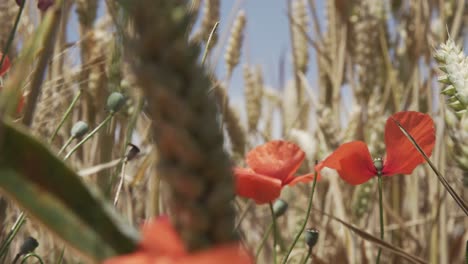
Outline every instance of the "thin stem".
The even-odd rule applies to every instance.
[[[266,232],[263,237],[261,242],[256,251],[255,258],[257,260],[260,253],[264,247],[265,243],[271,232],[273,228],[273,221],[269,226]]]
[[[61,253],[57,262],[57,264],[61,264],[63,260],[65,248],[65,246],[63,246],[61,252]]]
[[[209,51],[211,42],[212,42],[212,38],[217,29],[218,25],[219,25],[219,21],[217,22],[216,22],[211,31],[206,44],[203,55],[201,63],[203,66],[205,62]]]
[[[30,253],[28,254],[22,259],[21,264],[25,263],[25,262],[28,258],[32,257],[36,258],[39,262],[40,264],[44,264],[43,260],[38,255],[34,253]]]
[[[272,217],[273,236],[273,259],[275,264],[277,263],[276,256],[276,251],[277,239],[276,232],[277,234],[276,219],[275,214],[273,208],[273,204],[270,202],[269,204]]]
[[[71,143],[75,138],[74,137],[70,137],[63,146],[58,153],[59,156]]]
[[[124,159],[124,160],[122,164],[121,175],[119,184],[115,195],[114,202],[114,207],[116,206],[118,201],[119,197],[124,181],[125,172],[125,168],[127,163],[127,159]]]
[[[312,248],[310,248],[309,247],[308,252],[306,256],[301,263],[304,264],[306,264],[311,255],[312,251]]]
[[[253,204],[251,200],[249,200],[248,203],[242,212],[236,225],[235,226],[234,230],[237,231],[239,228],[243,220],[246,216],[249,210],[252,205]]]
[[[468,264],[468,241],[467,239],[466,245],[466,249],[465,258],[466,264]]]
[[[103,122],[102,122],[91,132],[83,139],[78,143],[75,146],[64,158],[64,160],[66,160],[82,145],[88,140],[96,133],[105,125],[109,122],[114,115],[114,112],[111,112],[106,118]]]
[[[3,256],[6,252],[9,246],[21,227],[25,222],[26,218],[26,214],[23,212],[21,212],[17,219],[12,228],[8,234],[5,241],[2,245],[0,249],[0,256]]]
[[[0,68],[2,67],[7,53],[8,55],[9,48],[10,48],[12,43],[19,24],[20,19],[26,3],[22,3],[24,4],[20,5],[20,8],[16,17],[14,25],[9,35],[7,42],[3,51],[4,56],[2,56],[0,63]]]
[[[50,142],[52,142],[65,122],[68,117],[71,113],[74,107],[78,101],[82,94],[82,90],[80,89],[73,99],[71,103],[64,114],[59,124],[52,135],[49,141]]]
[[[286,264],[289,256],[294,248],[299,239],[301,235],[304,231],[308,221],[310,214],[312,206],[313,197],[317,180],[317,171],[315,171],[314,176],[313,182],[309,199],[308,208],[307,207],[306,217],[300,229],[296,235],[294,240],[283,259],[282,264]]]
[[[379,200],[379,204],[380,224],[380,236],[381,240],[384,240],[384,225],[383,206],[383,198],[382,177],[380,174],[377,176],[378,180]],[[379,264],[380,262],[381,251],[382,249],[383,248],[379,247],[377,256],[376,260],[376,264]]]

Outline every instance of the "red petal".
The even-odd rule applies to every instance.
[[[236,179],[236,191],[237,195],[248,198],[254,199],[257,204],[261,204],[271,202],[277,198],[278,198],[281,192],[282,184],[280,180],[278,179],[259,174],[247,169],[237,168],[234,171]]]
[[[282,182],[295,173],[301,164],[305,157],[305,153],[296,145],[290,142],[279,140],[275,140],[255,148],[248,153],[246,161],[250,168],[251,168],[257,173],[273,177],[281,180]]]
[[[226,245],[220,246],[197,253],[186,257],[179,260],[177,263],[182,264],[217,264],[221,263],[226,264],[236,264],[240,263],[245,264],[254,264],[252,257],[248,253],[243,250],[241,246],[237,244],[232,244],[230,245]]]
[[[9,69],[11,65],[10,61],[8,56],[5,56],[5,58],[1,68],[0,69],[0,77],[4,75]],[[0,62],[2,59],[3,55],[4,54],[0,53]]]
[[[393,119],[397,120],[408,132],[412,136],[428,157],[430,157],[435,143],[435,134],[434,123],[432,119],[429,115],[418,112],[410,111],[405,112],[400,112],[393,115],[387,120],[385,128],[385,142],[387,150],[386,156],[384,161],[383,174],[388,176],[395,174],[411,174],[416,166],[425,161],[423,157],[413,145],[409,139],[405,136]]]
[[[350,184],[355,185],[361,184],[367,181],[377,174],[367,146],[364,142],[358,141],[353,141],[342,145],[323,161],[315,167],[318,172],[324,167],[331,168],[337,170],[341,178]]]
[[[177,233],[172,226],[172,225],[167,217],[160,217],[147,224],[142,227],[143,238],[140,244],[144,251],[153,256],[167,255],[176,256],[181,256],[187,253],[186,252],[183,243],[180,239]]]
[[[312,181],[314,178],[314,173],[312,173],[308,174],[299,176],[291,177],[289,181],[285,184],[292,186],[298,183],[306,183]],[[317,174],[317,180],[321,179],[320,178],[320,174]]]

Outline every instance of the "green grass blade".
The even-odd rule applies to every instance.
[[[39,221],[73,247],[90,258],[100,260],[116,254],[121,254],[133,251],[136,245],[136,231],[121,226],[112,207],[99,198],[91,189],[86,187],[77,174],[67,166],[38,141],[7,122],[2,122],[1,127],[3,137],[0,142],[0,190],[18,202],[31,216]]]
[[[435,166],[430,160],[421,148],[414,139],[400,123],[396,120],[392,118],[393,121],[397,124],[400,129],[404,134],[411,142],[413,145],[419,152],[424,158],[436,175],[441,183],[448,192],[463,211],[468,217],[468,207],[465,202],[455,191],[450,185],[443,175],[439,172]]]

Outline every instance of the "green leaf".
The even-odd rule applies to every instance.
[[[93,260],[102,260],[111,256],[123,254],[134,251],[137,239],[136,231],[120,225],[114,209],[82,182],[78,175],[39,142],[20,129],[3,120],[0,124],[0,190],[15,200],[32,216],[82,254]]]

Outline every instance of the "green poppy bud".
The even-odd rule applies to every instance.
[[[383,167],[383,162],[382,158],[375,158],[373,162],[375,167],[377,170],[378,171],[382,171]]]
[[[311,250],[316,244],[319,238],[319,231],[315,229],[311,228],[307,229],[306,229],[305,233],[305,237],[306,243],[309,247],[309,250]]]
[[[71,136],[74,138],[79,138],[83,136],[88,132],[89,128],[87,123],[83,121],[79,121],[75,123],[71,130]]]
[[[107,109],[112,112],[114,113],[119,111],[123,106],[125,103],[125,99],[123,95],[121,93],[117,92],[114,92],[108,97],[107,102]]]
[[[288,203],[281,199],[278,199],[274,202],[273,207],[273,212],[275,217],[277,218],[285,213],[288,208]]]

